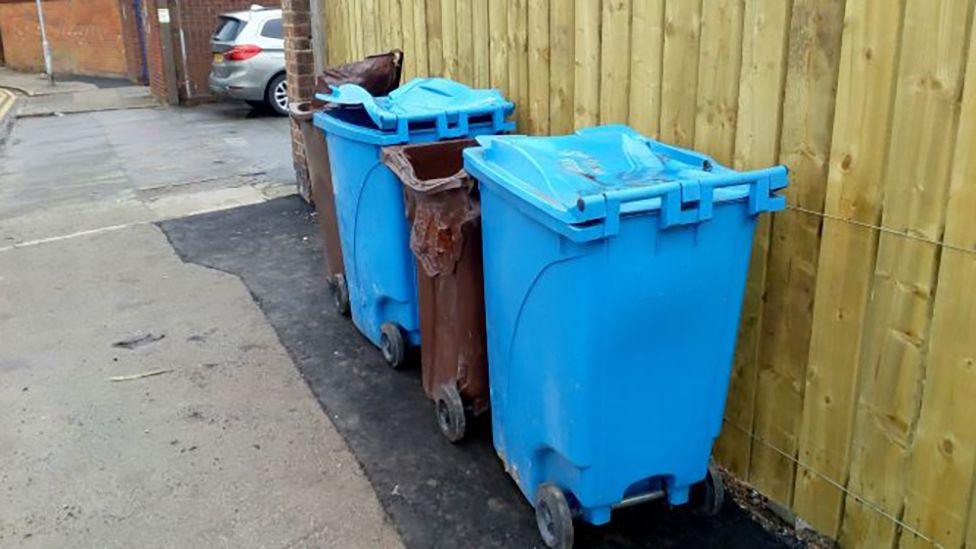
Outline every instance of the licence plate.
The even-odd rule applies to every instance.
[[[223,62],[223,55],[220,53],[214,53],[213,56],[213,62],[217,64],[219,64]]]

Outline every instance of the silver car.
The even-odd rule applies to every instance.
[[[255,5],[251,10],[221,14],[211,41],[213,60],[209,83],[210,91],[219,96],[244,100],[255,107],[267,106],[280,115],[288,115],[288,105],[281,9],[265,8]]]

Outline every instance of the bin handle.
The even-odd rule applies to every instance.
[[[785,208],[786,199],[777,192],[787,186],[787,169],[784,165],[770,168],[745,172],[734,172],[710,178],[622,189],[611,193],[603,193],[579,198],[577,205],[581,212],[593,207],[605,210],[604,234],[608,236],[617,234],[619,227],[619,217],[622,204],[655,198],[661,199],[661,228],[698,223],[711,218],[713,209],[715,189],[735,186],[748,185],[749,214],[754,215],[767,211],[778,211]]]

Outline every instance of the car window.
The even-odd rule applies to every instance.
[[[229,42],[235,40],[244,26],[244,22],[238,19],[227,17],[221,17],[213,34],[213,39],[222,42]]]
[[[268,20],[262,28],[261,34],[263,37],[275,39],[283,39],[282,20],[280,18]]]

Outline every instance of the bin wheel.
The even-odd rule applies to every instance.
[[[340,274],[335,275],[332,287],[332,294],[333,304],[336,312],[343,316],[348,316],[350,312],[350,303],[348,289],[344,276]]]
[[[392,368],[397,369],[403,366],[405,359],[405,344],[402,332],[396,324],[388,322],[381,325],[380,347],[384,359]]]
[[[447,384],[438,388],[435,393],[435,410],[438,426],[442,434],[454,444],[464,438],[466,427],[466,419],[462,399],[455,385]]]
[[[716,516],[720,511],[724,502],[724,495],[725,491],[722,479],[718,469],[715,465],[710,463],[707,471],[706,478],[692,489],[692,503],[696,512],[699,516],[708,517]]]
[[[543,483],[537,490],[535,506],[538,529],[543,540],[548,547],[556,549],[570,549],[573,545],[574,533],[571,509],[563,491],[552,483]]]

